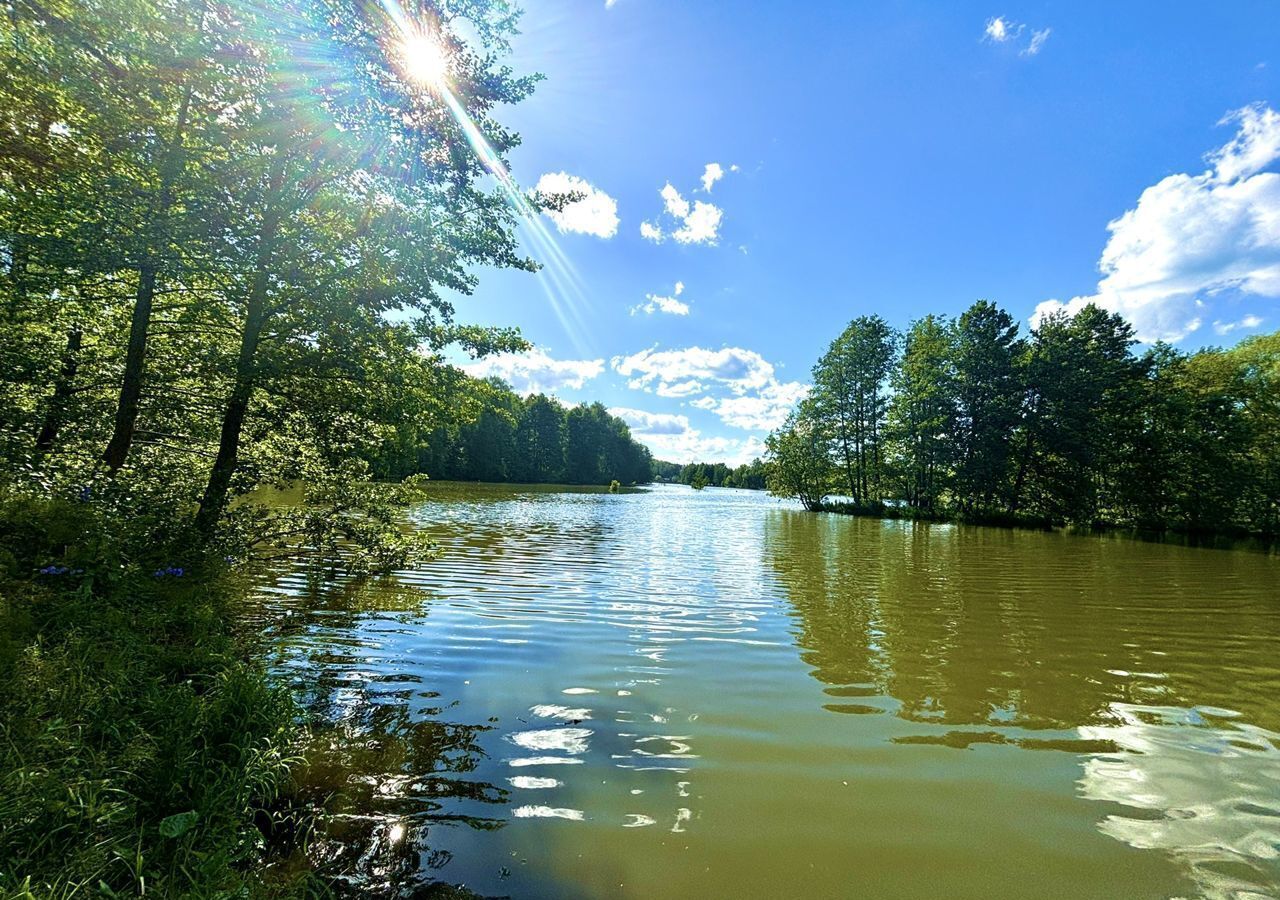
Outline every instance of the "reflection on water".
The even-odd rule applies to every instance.
[[[1119,750],[1085,760],[1082,790],[1088,798],[1124,805],[1125,811],[1107,816],[1099,826],[1103,832],[1134,847],[1168,851],[1190,868],[1205,897],[1221,899],[1265,896],[1276,887],[1277,859],[1280,855],[1280,733],[1241,721],[1238,713],[1226,709],[1143,706],[1116,703],[1111,711],[1116,724],[1081,728],[1082,733],[1111,740]]]
[[[758,493],[670,488],[625,495],[436,484],[437,495],[414,514],[446,552],[425,570],[381,581],[308,590],[304,573],[288,573],[265,592],[260,619],[278,649],[278,668],[341,736],[314,780],[343,796],[343,814],[319,846],[373,894],[439,881],[501,896],[690,896],[1255,897],[1280,892],[1280,558],[1259,554],[1006,530],[880,522],[803,513]]]

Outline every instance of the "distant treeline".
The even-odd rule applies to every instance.
[[[812,393],[769,440],[771,490],[800,498],[809,509],[838,507],[849,511],[926,517],[1276,534],[1280,529],[1280,333],[1252,337],[1229,349],[1206,349],[1189,355],[1160,342],[1136,354],[1134,330],[1123,318],[1091,305],[1072,316],[1061,313],[1046,317],[1024,337],[1008,312],[981,300],[955,319],[928,314],[900,334],[875,315],[855,318],[814,366]]]
[[[533,483],[608,484],[614,480],[627,485],[651,481],[651,452],[632,438],[627,423],[609,413],[600,402],[568,408],[555,399],[539,394],[522,399],[499,379],[476,380],[459,373],[443,399],[455,408],[453,415],[428,421],[405,420],[370,461],[376,475],[394,481],[423,472],[435,479]]]
[[[724,463],[692,463],[684,465],[660,460],[653,460],[653,480],[703,487],[707,486],[728,487],[762,490],[766,488],[766,465],[762,460],[756,459],[749,463],[733,468]]]

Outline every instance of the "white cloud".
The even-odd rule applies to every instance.
[[[1037,54],[1051,33],[1050,27],[1045,29],[1033,31],[1031,40],[1028,46],[1021,51],[1021,55],[1028,56],[1032,56]]]
[[[684,286],[682,282],[677,281],[672,296],[665,296],[653,294],[645,294],[646,302],[630,309],[632,315],[642,312],[649,314],[660,312],[675,315],[685,316],[689,314],[689,305],[677,298],[684,292]]]
[[[710,192],[714,184],[724,176],[725,171],[721,165],[713,162],[706,165],[701,179],[703,192]]]
[[[561,233],[577,233],[588,234],[605,239],[611,238],[616,234],[619,223],[616,200],[581,178],[564,172],[543,174],[536,185],[536,191],[543,194],[584,194],[583,198],[567,205],[561,210],[550,210],[546,213]]]
[[[665,229],[660,220],[656,222],[645,221],[640,224],[641,237],[659,244],[668,236],[680,243],[713,245],[717,242],[719,229],[723,216],[723,211],[713,204],[700,200],[689,201],[668,181],[659,192],[664,204],[663,214],[670,224]]]
[[[609,413],[624,420],[636,433],[657,434],[684,434],[690,430],[690,424],[687,416],[676,414],[654,413],[627,407],[614,407],[609,409]]]
[[[782,382],[777,379],[774,366],[754,351],[731,347],[714,350],[691,346],[685,349],[663,351],[652,349],[610,360],[614,370],[629,378],[628,387],[665,397],[686,399],[691,407],[714,413],[726,425],[748,431],[770,431],[780,426],[788,413],[809,391],[809,385],[797,382]]]
[[[1259,327],[1263,323],[1263,319],[1259,316],[1250,314],[1245,316],[1241,320],[1234,322],[1227,322],[1215,321],[1213,324],[1214,331],[1220,335],[1226,335],[1238,329],[1249,330]]]
[[[690,214],[690,205],[670,182],[667,182],[660,192],[663,199],[666,211],[670,215],[679,219],[687,218]]]
[[[711,204],[695,200],[691,213],[685,217],[683,226],[672,233],[671,237],[679,243],[708,244],[714,245],[717,241],[719,228],[723,214],[721,209]]]
[[[1012,21],[1002,16],[997,16],[987,20],[984,30],[983,39],[993,43],[1005,44],[1010,42],[1021,43],[1023,35],[1030,31],[1030,37],[1026,44],[1019,50],[1019,55],[1027,57],[1037,55],[1053,30],[1047,27],[1042,29],[1029,28],[1026,24]]]
[[[679,463],[700,462],[722,462],[734,467],[764,456],[766,448],[763,441],[755,436],[736,438],[717,436],[704,436],[696,429],[690,429],[687,433],[676,435],[651,435],[636,433],[635,438],[647,446],[657,458]]]
[[[764,442],[754,435],[743,438],[730,438],[706,435],[691,426],[685,416],[648,412],[627,407],[615,407],[608,411],[631,425],[631,435],[661,460],[676,462],[722,462],[732,466],[739,466],[764,455]]]
[[[477,378],[498,377],[509,383],[516,392],[524,395],[557,391],[563,389],[580,389],[586,382],[599,376],[604,368],[604,360],[555,360],[539,347],[524,354],[498,354],[461,366],[467,373]]]
[[[724,386],[737,395],[763,387],[774,379],[774,367],[756,352],[734,347],[710,350],[694,346],[679,350],[662,351],[652,348],[624,357],[614,357],[611,362],[615,371],[630,378],[629,386],[665,396],[679,396],[670,390],[681,385],[697,384],[700,391],[703,383],[714,383]]]
[[[1120,313],[1133,323],[1141,341],[1179,340],[1200,327],[1205,306],[1223,292],[1273,299],[1280,297],[1280,174],[1264,170],[1280,159],[1280,114],[1260,104],[1236,111],[1219,123],[1236,122],[1239,130],[1232,140],[1206,157],[1212,168],[1202,174],[1173,174],[1143,191],[1135,207],[1108,224],[1109,238],[1098,265],[1102,275],[1095,294],[1065,301],[1047,300],[1037,305],[1032,323],[1059,309],[1073,313],[1089,303]]]
[[[733,467],[764,455],[764,443],[757,437],[734,438],[719,436],[705,436],[697,429],[691,426],[686,415],[654,413],[628,407],[613,407],[609,412],[627,422],[635,439],[646,445],[659,458],[680,463],[695,462],[724,462]]]
[[[746,430],[773,430],[781,426],[790,410],[809,393],[809,385],[797,382],[773,382],[752,395],[723,398],[710,407],[704,405],[700,408],[710,408],[728,425]]]

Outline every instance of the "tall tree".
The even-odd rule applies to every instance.
[[[789,416],[781,428],[769,435],[766,441],[768,453],[768,470],[767,483],[769,491],[779,496],[798,498],[807,510],[819,510],[830,492],[834,471],[831,455],[831,439],[824,429],[824,423],[814,403],[807,398]]]
[[[880,316],[862,316],[852,321],[814,366],[812,396],[816,417],[829,423],[837,463],[843,476],[843,489],[854,502],[861,503],[880,499],[883,457],[882,434],[887,405],[886,383],[893,361],[896,343],[895,333]]]
[[[533,483],[557,482],[564,477],[565,459],[565,411],[559,403],[543,394],[528,397],[524,402],[516,437],[516,476],[518,480]]]
[[[949,486],[953,450],[952,437],[956,419],[956,380],[953,367],[954,333],[945,320],[932,314],[912,323],[904,338],[903,353],[891,379],[893,391],[888,410],[887,439],[890,449],[890,467],[903,499],[914,509],[934,512],[943,493]]]
[[[1021,351],[1017,325],[1009,314],[989,301],[979,300],[959,317],[954,326],[954,378],[956,398],[956,415],[954,427],[955,453],[953,483],[958,505],[966,512],[991,511],[999,501],[1004,501],[1008,485],[1011,446],[1021,400],[1017,363]]]
[[[388,312],[408,312],[429,326],[452,321],[453,308],[440,289],[469,293],[476,280],[469,267],[477,263],[533,269],[533,263],[517,254],[509,198],[499,190],[485,190],[483,180],[517,139],[486,118],[495,104],[521,101],[532,90],[534,79],[515,78],[490,55],[469,52],[440,11],[424,8],[422,26],[448,63],[448,84],[423,85],[414,81],[412,63],[386,34],[395,24],[375,8],[347,0],[316,0],[296,14],[288,7],[272,20],[275,34],[264,63],[263,93],[244,121],[241,179],[248,233],[231,243],[242,259],[230,299],[240,314],[240,339],[234,375],[224,408],[218,449],[196,520],[202,531],[210,531],[225,508],[240,455],[241,436],[253,397],[269,377],[312,355],[316,335],[343,335],[386,328]],[[474,32],[498,47],[515,22],[502,8],[481,4],[468,8]],[[496,158],[472,150],[466,129],[473,121],[482,125]],[[444,92],[466,100],[466,126],[454,116]],[[308,55],[299,59],[296,48],[309,47]],[[331,351],[341,353],[341,341],[333,341]]]

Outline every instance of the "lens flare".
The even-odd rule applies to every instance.
[[[438,41],[425,34],[413,34],[401,39],[399,46],[400,61],[405,75],[416,83],[438,88],[444,86],[448,71],[448,58],[447,51]]]
[[[536,276],[556,316],[577,351],[589,352],[581,309],[587,305],[576,270],[525,193],[521,190],[497,153],[455,95],[448,82],[449,56],[445,46],[409,19],[398,0],[380,0],[399,34],[398,50],[404,74],[413,82],[429,87],[444,103],[482,165],[493,175],[506,199],[520,219],[522,232],[532,246],[533,256],[542,264]]]

